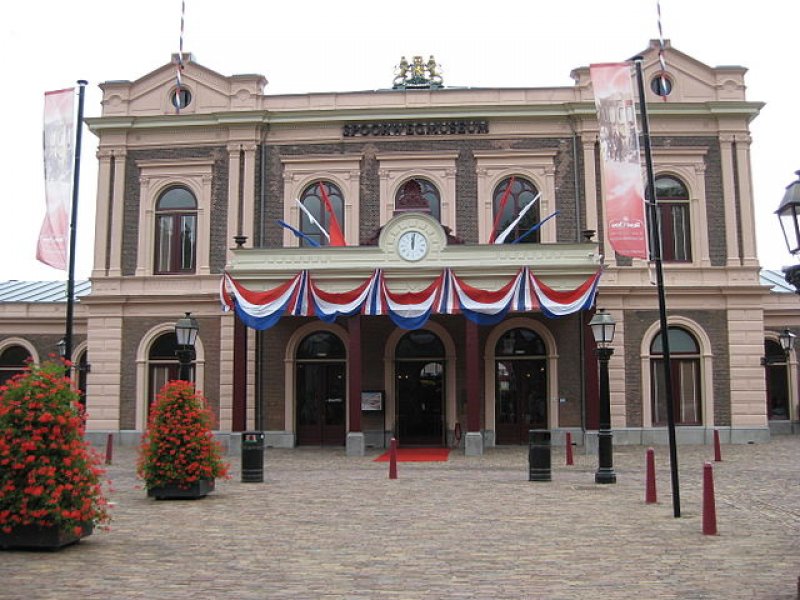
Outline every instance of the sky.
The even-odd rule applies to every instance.
[[[572,87],[571,70],[591,63],[624,61],[648,47],[649,40],[659,38],[656,0],[594,0],[454,2],[406,0],[397,3],[368,0],[312,0],[276,3],[262,0],[186,0],[183,51],[192,52],[197,62],[224,75],[259,73],[268,79],[266,94],[369,90],[391,88],[394,67],[402,56],[433,55],[442,68],[445,85],[479,87]],[[141,0],[133,2],[43,0],[39,2],[5,2],[0,9],[0,76],[4,89],[0,96],[0,111],[4,115],[0,151],[0,280],[65,280],[66,273],[35,261],[36,243],[45,210],[41,141],[44,92],[73,86],[78,79],[86,79],[85,117],[101,116],[99,83],[114,80],[135,80],[167,63],[180,44],[181,0]],[[787,250],[774,212],[800,165],[800,79],[797,75],[796,25],[800,20],[800,3],[795,0],[763,0],[759,4],[727,1],[661,0],[662,29],[673,47],[710,66],[737,65],[746,67],[747,100],[767,103],[752,125],[751,155],[759,257],[763,266],[776,269],[794,262]],[[77,225],[76,278],[88,278],[92,265],[97,174],[96,137],[84,127]]]

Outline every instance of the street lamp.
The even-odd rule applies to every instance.
[[[779,217],[787,248],[790,254],[797,255],[800,251],[800,171],[795,171],[799,178],[787,186],[784,196],[778,208],[775,212]],[[787,282],[794,287],[796,291],[800,294],[800,264],[783,268],[784,275]]]
[[[599,390],[600,400],[598,446],[599,465],[595,475],[595,482],[602,484],[616,483],[616,475],[613,468],[613,439],[611,429],[609,376],[608,363],[613,351],[610,345],[612,343],[615,331],[615,322],[612,316],[603,309],[599,309],[589,323],[597,346],[596,352],[599,363]]]
[[[64,358],[66,355],[66,340],[65,338],[61,338],[56,344],[57,349],[59,357]]]
[[[186,381],[191,380],[191,363],[194,357],[194,349],[199,327],[196,319],[192,317],[190,312],[186,312],[184,317],[182,317],[175,323],[175,332],[177,340],[177,344],[176,355],[178,359],[180,367],[179,374],[179,379]]]
[[[793,349],[796,337],[788,328],[785,328],[783,332],[778,336],[780,344],[787,358]]]

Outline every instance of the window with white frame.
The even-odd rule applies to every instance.
[[[684,183],[674,176],[666,175],[656,176],[655,183],[658,220],[661,232],[662,250],[662,260],[666,262],[692,262],[690,205],[688,189]]]
[[[668,327],[670,354],[670,385],[672,392],[674,421],[676,425],[700,425],[702,421],[701,365],[699,344],[691,333],[681,327]],[[653,340],[650,348],[652,420],[654,426],[664,426],[668,424],[668,412],[666,400],[667,385],[665,381],[662,334],[658,333]]]
[[[331,182],[322,180],[312,183],[305,188],[299,199],[304,209],[300,214],[300,229],[303,234],[321,246],[331,244],[328,238],[320,229],[320,225],[329,235],[333,219],[325,206],[325,199],[323,193],[323,188],[342,233],[345,231],[344,212],[344,195],[338,186]],[[301,246],[307,246],[312,245],[307,239],[301,239]]]
[[[186,187],[174,186],[162,193],[157,202],[155,216],[155,260],[154,273],[161,274],[194,273],[196,261],[197,223],[197,203],[194,195]]]
[[[528,233],[540,220],[540,214],[537,197],[539,192],[535,186],[526,178],[515,176],[505,178],[498,183],[493,192],[493,213],[495,228],[493,235],[497,236],[504,232],[524,210],[524,215],[504,239],[504,243],[540,243],[540,235],[538,230]],[[530,202],[536,202],[532,206],[528,208]]]

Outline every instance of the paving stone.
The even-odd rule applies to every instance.
[[[723,446],[723,462],[713,463],[719,536],[702,535],[702,464],[713,459],[712,446],[679,446],[681,518],[673,518],[668,447],[656,447],[658,504],[645,505],[645,447],[616,447],[614,454],[617,485],[594,485],[595,457],[576,452],[575,466],[564,466],[563,448],[554,448],[552,482],[528,482],[527,448],[495,448],[476,458],[454,452],[446,463],[399,463],[397,480],[388,480],[388,464],[372,462],[377,450],[362,458],[345,457],[344,449],[267,449],[264,483],[240,483],[239,457],[231,457],[232,477],[204,499],[193,501],[157,501],[147,498],[141,482],[135,478],[135,450],[117,448],[109,474],[115,488],[112,531],[98,533],[56,553],[0,552],[0,598],[184,598],[375,599],[451,598],[460,599],[517,598],[571,599],[576,598],[796,598],[800,563],[798,536],[800,523],[800,437],[786,436],[761,445]]]

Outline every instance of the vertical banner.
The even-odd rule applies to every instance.
[[[636,258],[648,259],[644,193],[631,70],[629,63],[590,64],[590,73],[595,99],[600,134],[601,166],[603,177],[603,191],[605,211],[605,234],[615,251],[621,255]]]
[[[71,189],[73,178],[74,126],[74,88],[45,93],[43,137],[43,147],[46,213],[39,235],[36,259],[56,269],[67,270],[67,252],[69,241],[69,221]]]

